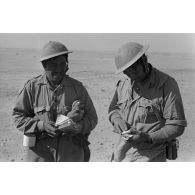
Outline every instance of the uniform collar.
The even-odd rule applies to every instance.
[[[49,88],[54,89],[50,84],[47,79],[45,72],[40,79],[39,78],[38,84],[43,85],[47,85]],[[67,74],[63,79],[62,81],[56,89],[59,88],[63,88],[65,86],[70,85],[70,82],[68,82],[69,78],[69,77]]]
[[[149,78],[149,88],[157,87],[158,88],[162,87],[162,86],[166,81],[168,79],[168,75],[167,75],[164,73],[151,66],[152,68],[151,74]]]

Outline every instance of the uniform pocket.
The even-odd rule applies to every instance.
[[[46,121],[50,120],[50,108],[51,110],[50,106],[39,106],[41,107],[36,107],[34,108],[34,112],[36,117],[41,120]]]
[[[143,123],[149,124],[154,123],[158,121],[162,121],[161,115],[160,113],[160,109],[158,105],[157,104],[147,103],[142,103],[138,106],[139,114],[139,121]]]
[[[34,112],[35,114],[39,114],[43,112],[50,111],[50,106],[39,106],[41,107],[36,107],[34,108]]]

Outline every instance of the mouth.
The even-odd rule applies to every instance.
[[[62,78],[62,74],[60,73],[54,72],[56,73],[52,73],[52,77],[54,80],[58,80]]]
[[[57,76],[61,75],[61,72],[54,72],[53,71],[52,76]]]

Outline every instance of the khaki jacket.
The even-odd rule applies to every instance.
[[[37,126],[38,121],[56,121],[57,114],[61,114],[65,115],[71,110],[72,104],[75,100],[80,100],[84,105],[84,111],[85,111],[83,119],[78,123],[82,123],[84,128],[83,130],[84,134],[89,134],[95,127],[97,123],[97,115],[92,101],[87,91],[82,83],[68,76],[65,76],[61,84],[55,89],[53,89],[46,79],[46,75],[45,74],[29,80],[26,84],[17,97],[15,105],[13,109],[13,114],[14,122],[17,128],[21,131],[25,133],[39,133]]]
[[[185,117],[182,100],[179,89],[177,83],[173,78],[166,74],[152,67],[152,71],[150,77],[146,81],[143,87],[132,84],[131,80],[126,76],[118,82],[115,93],[110,105],[109,110],[109,118],[112,124],[117,117],[120,117],[128,123],[129,125],[134,127],[138,130],[143,131],[149,133],[153,140],[154,144],[145,143],[141,144],[132,144],[131,148],[128,152],[130,157],[132,161],[140,158],[151,159],[158,155],[164,150],[166,146],[165,142],[155,143],[156,137],[160,135],[164,136],[168,141],[169,137],[168,133],[161,128],[171,124],[186,127],[187,123]]]

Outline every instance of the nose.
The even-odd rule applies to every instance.
[[[65,68],[66,67],[59,64],[56,64],[55,69],[52,71],[57,72],[63,72]]]
[[[56,65],[55,70],[55,72],[60,72],[61,70],[61,66],[60,65]]]

